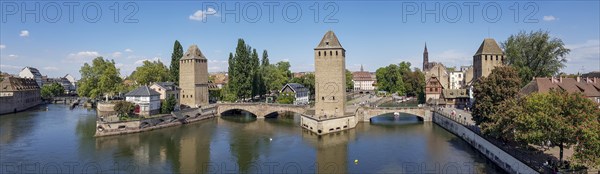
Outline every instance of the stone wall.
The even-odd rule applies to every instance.
[[[312,117],[313,116],[302,115],[301,120],[301,126],[306,129],[319,135],[350,129],[354,128],[357,124],[356,118],[354,115],[341,117],[335,117],[331,119],[324,119],[318,120]]]
[[[434,112],[433,115],[433,122],[444,128],[454,134],[460,137],[485,156],[500,167],[509,173],[539,173],[533,169],[514,157],[477,134],[468,128],[438,113]]]
[[[115,115],[116,114],[116,110],[115,112],[114,109],[115,104],[113,103],[107,103],[99,102],[96,107],[98,115],[97,115],[98,117],[105,116]]]
[[[125,121],[119,121],[111,122],[97,121],[96,132],[95,137],[124,134],[135,133],[157,129],[185,124],[195,122],[206,119],[212,118],[217,116],[213,110],[192,109],[189,109],[167,114],[139,120]]]

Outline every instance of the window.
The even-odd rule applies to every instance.
[[[337,57],[338,54],[338,51],[335,52]]]
[[[319,50],[318,55],[319,56],[321,56],[321,52]]]
[[[332,51],[330,51],[330,55],[333,56]]]
[[[324,97],[322,97],[322,100],[324,100]]]
[[[325,50],[324,52],[324,56],[327,56],[327,52]]]
[[[335,100],[335,96],[333,96],[332,99]]]

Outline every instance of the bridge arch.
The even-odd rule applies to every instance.
[[[431,113],[427,108],[417,107],[396,107],[388,108],[380,107],[372,108],[363,107],[357,109],[356,114],[358,118],[358,120],[366,122],[370,122],[371,118],[379,116],[384,114],[391,113],[395,113],[395,112],[408,114],[416,116],[418,118],[423,121],[431,121]]]
[[[253,114],[258,118],[263,118],[269,114],[276,112],[291,112],[303,114],[306,110],[306,106],[292,105],[278,104],[256,103],[223,103],[218,105],[217,111],[220,115],[227,111],[234,110],[243,110]]]
[[[418,121],[425,121],[425,120],[424,116],[412,114],[413,113],[401,112],[397,112],[398,113],[402,114],[409,115],[409,117],[413,117],[417,118]],[[388,115],[388,114],[392,115],[396,112],[386,112],[388,113],[382,113],[378,115],[376,115],[370,116],[369,121],[369,122],[373,122],[373,119],[379,117],[386,117],[383,115]],[[402,115],[399,117],[407,117]]]

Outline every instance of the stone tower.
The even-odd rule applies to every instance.
[[[180,95],[180,103],[189,107],[195,108],[201,106],[208,105],[208,81],[207,60],[205,57],[196,45],[193,45],[188,48],[188,50],[180,60],[179,81],[181,90]]]
[[[345,50],[340,43],[333,31],[328,31],[323,37],[318,46],[314,49],[315,61],[315,86],[316,84],[315,93],[316,93],[315,100],[316,101],[315,116],[322,118],[328,118],[344,116],[345,111],[346,95],[345,87],[346,83],[345,74]]]
[[[425,46],[423,54],[423,67],[422,71],[425,71],[429,69],[428,53],[427,47],[425,42]]]
[[[482,77],[488,76],[495,67],[503,65],[504,55],[502,50],[494,39],[490,38],[486,38],[482,43],[477,51],[473,57],[473,63],[474,71],[473,80],[476,80]]]

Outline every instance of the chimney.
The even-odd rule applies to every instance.
[[[563,79],[563,77],[561,75],[559,78],[559,83],[562,83]]]

